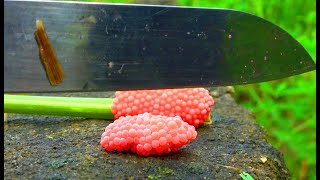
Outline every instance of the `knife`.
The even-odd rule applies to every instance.
[[[229,9],[219,9],[150,5],[121,4],[55,1],[22,1],[16,0],[10,1],[4,0],[4,93],[27,92],[62,92],[124,90],[142,89],[222,86],[255,83],[284,78],[315,70],[315,63],[305,49],[290,35],[286,31],[264,19],[251,14]],[[36,22],[39,18],[43,21],[45,30],[64,71],[64,78],[62,83],[53,87],[49,82],[39,56],[39,48],[34,34],[36,30]]]

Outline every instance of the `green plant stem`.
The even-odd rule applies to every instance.
[[[114,118],[111,109],[113,98],[94,98],[72,97],[65,97],[43,96],[36,96],[14,95],[4,95],[4,112],[7,113],[23,114],[46,115],[64,116],[79,117],[91,118],[108,119],[113,120]]]

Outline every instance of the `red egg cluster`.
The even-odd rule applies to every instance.
[[[189,143],[190,140],[194,140],[197,135],[195,128],[182,120],[179,116],[172,117],[168,117],[159,115],[153,115],[149,113],[144,113],[139,115],[131,116],[123,116],[116,120],[105,128],[105,131],[102,135],[100,144],[107,151],[117,150],[118,151],[130,151],[138,154],[143,156],[156,155],[160,155],[178,151],[178,149],[185,145]]]
[[[215,103],[213,99],[205,88],[184,88],[182,89],[170,89],[148,90],[124,91],[117,91],[115,95],[116,95],[112,105],[112,112],[115,118],[116,119],[122,116],[130,115],[134,115],[141,114],[145,112],[151,113],[155,115],[169,116],[171,117],[176,116],[180,116],[183,120],[196,128],[202,124],[205,119],[209,116],[211,106]]]

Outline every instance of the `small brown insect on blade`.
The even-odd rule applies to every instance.
[[[60,84],[63,80],[64,76],[64,72],[61,65],[58,60],[56,56],[53,48],[44,29],[43,23],[41,20],[37,20],[36,23],[37,29],[35,33],[35,36],[39,46],[40,57],[44,66],[48,78],[51,85],[56,85]]]

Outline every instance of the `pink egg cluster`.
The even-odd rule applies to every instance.
[[[200,126],[209,115],[211,106],[215,103],[213,99],[205,88],[184,88],[182,89],[170,89],[148,90],[124,91],[117,91],[115,94],[116,96],[113,102],[112,107],[112,112],[115,118],[116,119],[122,116],[130,115],[134,115],[141,114],[145,112],[151,113],[155,115],[169,116],[171,117],[176,116],[180,116],[184,121],[197,128],[199,126]]]
[[[140,115],[129,116],[123,116],[116,120],[105,128],[105,131],[102,135],[100,144],[107,151],[117,150],[118,151],[130,151],[138,154],[143,156],[156,155],[160,155],[178,151],[178,149],[185,145],[189,143],[190,140],[194,140],[196,138],[197,134],[195,127],[190,125],[182,120],[180,116],[169,117],[158,115],[153,115],[149,113],[138,114]]]

